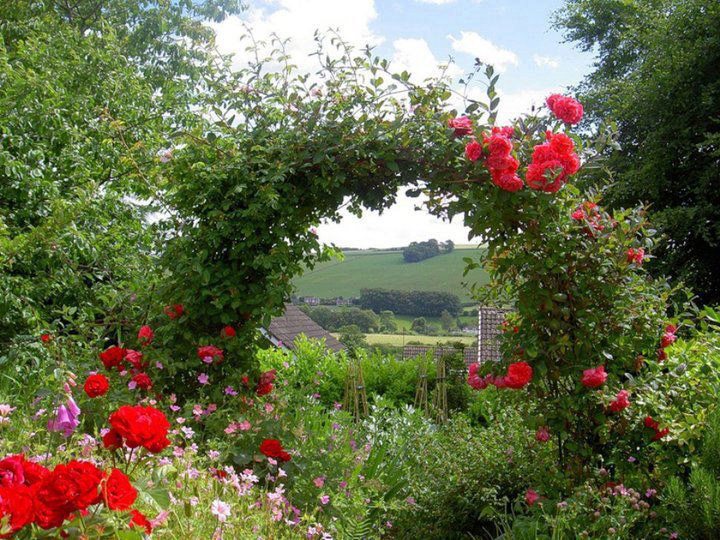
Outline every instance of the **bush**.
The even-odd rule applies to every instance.
[[[389,310],[397,314],[414,316],[439,317],[444,309],[454,316],[459,313],[461,306],[459,298],[454,294],[442,292],[422,291],[408,291],[377,289],[362,289],[359,304],[364,308],[378,312]]]

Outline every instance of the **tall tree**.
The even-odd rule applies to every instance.
[[[688,283],[706,303],[720,303],[720,144],[720,2],[702,0],[567,0],[565,7],[556,14],[555,25],[564,31],[567,39],[596,54],[594,69],[579,87],[588,115],[587,125],[592,126],[602,117],[617,122],[620,147],[610,158],[610,165],[617,173],[615,184],[607,191],[606,202],[615,208],[632,206],[639,202],[648,203],[653,222],[666,236],[650,269]]]

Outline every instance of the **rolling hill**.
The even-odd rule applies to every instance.
[[[405,263],[401,251],[362,250],[344,251],[344,260],[323,263],[308,271],[294,281],[299,296],[315,296],[323,298],[359,296],[361,288],[379,288],[403,290],[441,291],[455,293],[463,302],[469,300],[468,291],[462,286],[463,282],[474,282],[483,283],[487,281],[487,274],[481,270],[475,270],[463,278],[464,265],[463,258],[470,257],[477,258],[479,248],[467,248],[461,247],[448,254],[443,254],[415,263]]]

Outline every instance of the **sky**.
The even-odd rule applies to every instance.
[[[373,45],[377,54],[389,59],[398,71],[407,70],[419,81],[437,73],[438,65],[454,59],[448,73],[457,77],[471,70],[475,57],[494,66],[500,77],[497,90],[501,98],[499,120],[508,120],[543,102],[546,96],[577,84],[590,69],[593,57],[578,50],[570,43],[563,43],[563,36],[551,28],[552,13],[562,7],[563,0],[247,0],[250,9],[215,26],[218,46],[222,52],[236,54],[236,62],[243,63],[245,45],[241,41],[245,26],[251,28],[256,39],[266,39],[273,33],[290,40],[293,59],[301,70],[313,71],[316,67],[314,58],[308,55],[314,50],[313,35],[316,30],[338,29],[344,40],[359,47]],[[431,216],[424,210],[415,210],[419,199],[407,199],[400,190],[397,203],[382,214],[366,211],[361,218],[346,214],[340,223],[322,223],[318,228],[320,241],[344,247],[375,248],[398,247],[426,239],[452,240],[457,244],[472,244],[459,218],[450,223]]]

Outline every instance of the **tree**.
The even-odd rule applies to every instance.
[[[454,251],[455,245],[453,241],[449,239],[443,243],[443,248],[446,253],[450,253]]]
[[[441,325],[444,330],[448,332],[452,330],[455,325],[455,321],[451,314],[446,310],[441,311]]]
[[[380,323],[380,329],[384,332],[393,333],[397,331],[397,324],[395,320],[394,313],[389,310],[384,310],[379,313]]]
[[[426,333],[427,329],[427,320],[423,317],[418,317],[413,320],[411,326],[412,331],[418,334],[422,334]]]
[[[357,325],[348,325],[340,328],[339,331],[340,332],[339,341],[342,343],[353,353],[360,349],[367,348],[368,344],[365,336]]]
[[[616,121],[620,147],[612,153],[609,165],[616,173],[615,182],[607,192],[606,202],[612,209],[647,203],[653,224],[668,237],[657,249],[649,267],[656,275],[665,274],[691,285],[704,303],[720,303],[720,169],[720,87],[717,67],[720,63],[720,3],[703,0],[661,0],[652,2],[591,0],[568,0],[556,16],[556,25],[584,50],[598,52],[594,69],[579,88],[588,113],[588,126],[602,119]]]
[[[412,242],[410,245],[403,249],[403,255],[404,261],[409,263],[418,262],[441,254],[440,245],[437,240],[431,238],[430,240],[421,242]]]

